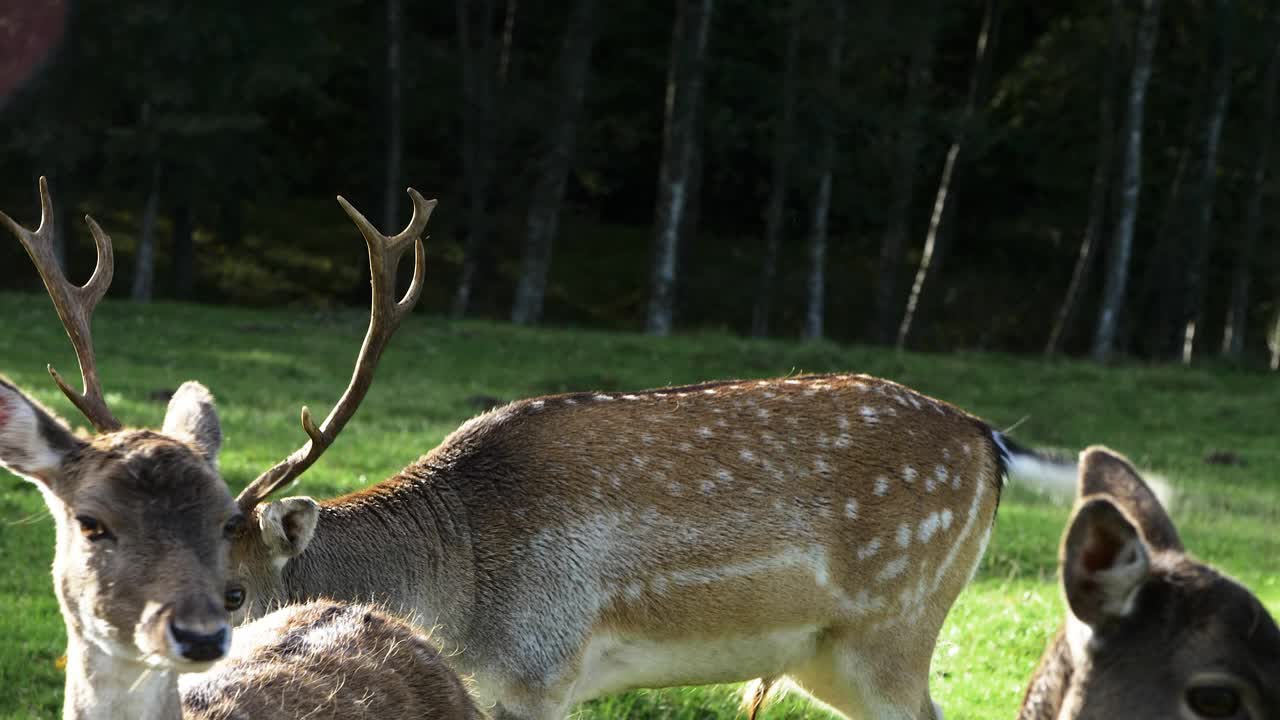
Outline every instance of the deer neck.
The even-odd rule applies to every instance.
[[[95,644],[76,637],[72,634],[68,642],[63,720],[108,720],[114,718],[135,718],[139,720],[179,720],[182,716],[181,703],[176,674],[172,671],[153,668],[136,661],[121,658],[105,652]]]
[[[473,587],[470,531],[463,505],[440,475],[417,463],[373,488],[323,503],[314,536],[306,550],[283,567],[283,580],[287,600],[295,601],[322,596],[345,601],[378,603],[393,612],[408,613],[419,625],[450,624],[452,618],[463,617],[472,603]]]
[[[1046,649],[1029,682],[1017,720],[1055,720],[1060,717],[1076,668],[1066,628],[1058,632]]]

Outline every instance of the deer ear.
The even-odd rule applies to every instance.
[[[1183,547],[1173,523],[1157,496],[1125,457],[1102,446],[1093,446],[1083,451],[1080,457],[1080,498],[1087,498],[1094,495],[1107,495],[1136,523],[1148,545],[1157,549],[1182,551]]]
[[[1095,626],[1107,620],[1126,616],[1131,612],[1136,592],[1150,575],[1150,551],[1136,528],[1125,515],[1109,498],[1097,497],[1084,502],[1076,511],[1065,536],[1061,552],[1062,579],[1066,598],[1073,614],[1088,625]]]
[[[168,405],[162,429],[163,433],[183,440],[193,445],[213,467],[217,467],[222,434],[212,394],[200,383],[188,381],[175,392]]]
[[[313,537],[318,518],[319,505],[311,497],[290,497],[268,503],[261,508],[259,514],[259,523],[264,541],[279,565],[303,552]]]
[[[51,484],[62,468],[65,457],[74,450],[84,445],[56,416],[4,379],[0,377],[0,465],[29,480],[47,486]]]

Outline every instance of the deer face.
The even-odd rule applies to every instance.
[[[1062,551],[1063,586],[1069,607],[1066,634],[1072,668],[1057,718],[1147,718],[1263,720],[1280,717],[1280,630],[1260,602],[1246,588],[1186,555],[1169,518],[1127,461],[1097,450],[1087,452],[1082,461],[1082,498],[1065,536]]]
[[[81,440],[44,408],[9,383],[0,381],[0,464],[40,487],[58,530],[53,575],[70,634],[108,654],[180,671],[201,670],[225,654],[231,637],[223,598],[228,547],[240,520],[239,511],[215,466],[220,437],[212,399],[203,387],[189,382],[172,400],[163,431],[123,430]]]
[[[313,537],[319,515],[319,505],[311,497],[289,497],[258,506],[249,521],[244,523],[232,542],[228,599],[235,598],[234,608],[229,602],[233,622],[237,624],[263,616],[288,600],[283,575],[285,564],[305,550]]]

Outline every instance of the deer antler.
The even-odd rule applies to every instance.
[[[33,233],[0,211],[0,223],[7,227],[20,241],[35,265],[74,348],[80,367],[84,389],[81,394],[67,384],[51,364],[48,371],[62,391],[99,432],[110,432],[121,429],[121,424],[110,411],[103,396],[97,371],[90,327],[92,313],[112,282],[114,266],[111,239],[91,217],[85,216],[93,236],[97,251],[97,265],[91,277],[82,287],[70,283],[60,269],[53,251],[54,215],[46,178],[42,176],[39,180],[41,207],[41,223]]]
[[[390,238],[379,233],[364,216],[339,195],[337,200],[362,233],[368,246],[371,275],[372,294],[370,323],[349,384],[339,401],[318,428],[314,423],[309,408],[304,406],[301,412],[301,423],[310,440],[275,466],[264,472],[240,493],[236,501],[246,513],[275,491],[298,477],[323,454],[353,415],[369,389],[380,356],[405,315],[411,311],[419,298],[424,278],[425,257],[421,234],[436,204],[435,200],[427,201],[411,187],[408,191],[414,206],[413,216],[405,230]],[[404,250],[412,241],[415,252],[414,274],[408,291],[398,301],[395,297],[396,270]]]

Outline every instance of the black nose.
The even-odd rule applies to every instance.
[[[169,626],[170,632],[177,646],[179,654],[186,659],[199,662],[206,662],[220,659],[227,651],[229,629],[224,625],[214,632],[206,634],[184,630],[179,626],[171,622]]]

